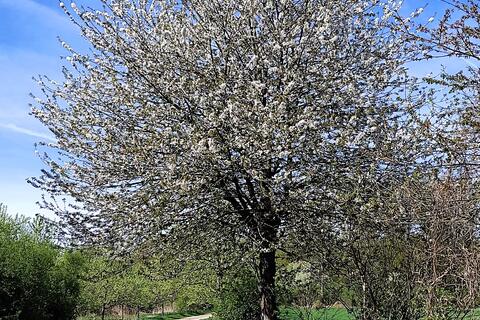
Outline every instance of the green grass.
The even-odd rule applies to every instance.
[[[101,316],[91,315],[87,315],[89,316],[81,316],[76,319],[78,320],[101,320]],[[112,316],[106,315],[104,319],[107,320],[119,320],[123,318],[120,316]],[[136,319],[136,316],[129,316],[125,315],[124,318],[124,320],[131,320]]]
[[[472,311],[463,319],[466,320],[479,320],[480,318],[480,309],[476,309]]]
[[[165,313],[164,315],[158,314],[152,315],[149,314],[145,315],[145,314],[140,316],[140,319],[145,320],[174,320],[192,316],[200,315],[203,313],[193,312],[175,312],[171,313]],[[83,317],[79,317],[78,320],[99,320],[102,318],[99,316],[85,316]],[[119,320],[123,318],[120,316],[106,316],[104,320]],[[137,319],[136,316],[124,316],[124,320],[132,320]]]
[[[314,310],[303,309],[293,308],[284,308],[280,310],[280,320],[301,320],[305,319],[314,320],[354,320],[355,318],[351,315],[344,309],[340,308],[330,308]],[[480,309],[475,309],[470,312],[463,320],[480,320]],[[311,317],[306,317],[307,313]],[[303,310],[303,319],[301,313]]]
[[[354,319],[345,309],[341,308],[329,308],[312,310],[310,309],[288,308],[284,308],[280,310],[280,320],[300,320],[304,319],[319,320],[352,320]]]
[[[170,320],[179,319],[192,316],[200,315],[203,313],[193,312],[177,312],[173,313],[169,313],[162,316],[163,315],[146,315],[141,317],[142,319],[149,320]]]

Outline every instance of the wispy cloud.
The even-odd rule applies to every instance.
[[[22,134],[28,135],[34,137],[35,137],[54,142],[57,141],[53,137],[47,134],[26,128],[20,127],[14,124],[10,123],[8,124],[0,124],[0,128],[8,129],[9,130]]]
[[[23,0],[19,1],[5,0],[0,0],[0,6],[4,6],[16,9],[17,10],[25,12],[31,12],[50,20],[51,23],[53,18],[56,22],[60,22],[69,25],[69,21],[67,17],[61,13],[60,8],[59,10],[55,10],[52,8],[45,5],[32,0]]]

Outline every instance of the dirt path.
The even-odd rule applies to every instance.
[[[207,314],[203,315],[190,317],[179,319],[180,320],[200,320],[207,319],[213,316],[211,315],[213,314]]]

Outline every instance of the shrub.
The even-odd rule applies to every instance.
[[[256,319],[260,318],[259,300],[260,300],[257,281],[253,273],[244,269],[234,275],[231,275],[226,278],[222,288],[218,304],[215,309],[218,320],[235,320]]]
[[[82,262],[81,256],[77,253],[64,252],[55,246],[47,239],[38,236],[31,227],[31,221],[24,218],[10,218],[3,208],[0,217],[0,319],[23,319],[28,320],[73,319],[79,292],[79,283],[78,278]]]

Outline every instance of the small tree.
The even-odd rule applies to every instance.
[[[410,236],[415,239],[411,245],[412,255],[416,259],[414,275],[419,302],[423,307],[425,315],[428,319],[464,319],[466,314],[475,307],[479,296],[479,285],[480,242],[478,236],[479,217],[478,212],[478,187],[469,180],[447,175],[429,182],[411,183],[403,190],[404,198],[403,208],[408,211],[412,222]]]
[[[256,256],[261,300],[261,319],[277,320],[275,292],[275,252],[289,236],[301,233],[314,238],[312,225],[337,222],[342,214],[338,195],[361,178],[381,184],[406,173],[402,166],[416,156],[415,136],[409,133],[409,113],[416,108],[415,100],[405,104],[401,97],[414,97],[399,91],[409,86],[404,66],[410,55],[404,37],[392,28],[392,15],[400,7],[392,0],[302,1],[260,0],[214,1],[152,1],[102,0],[103,8],[97,11],[72,4],[73,11],[65,10],[91,45],[92,53],[83,56],[65,44],[72,67],[64,69],[65,79],[61,84],[40,77],[45,98],[39,100],[32,113],[54,133],[57,141],[44,159],[50,170],[30,182],[55,196],[67,195],[78,203],[66,209],[45,203],[58,213],[80,243],[96,242],[122,252],[153,246],[159,248],[169,241],[186,240],[197,245],[228,239],[245,243]],[[200,240],[195,236],[201,230],[209,230],[208,236]]]

